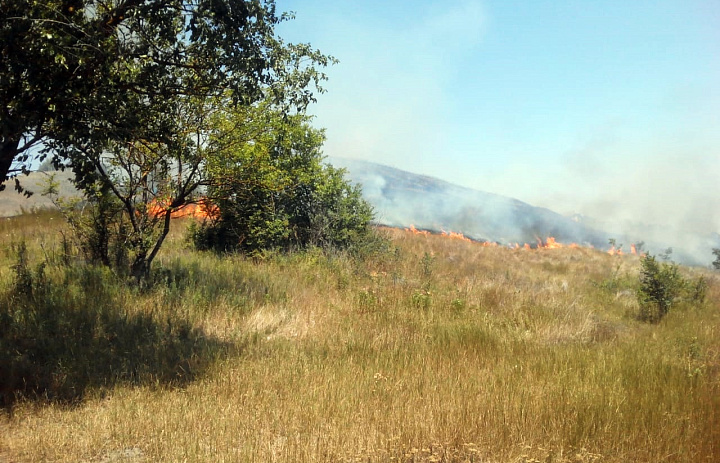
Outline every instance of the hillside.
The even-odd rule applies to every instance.
[[[65,172],[32,172],[28,175],[18,177],[23,187],[35,194],[28,198],[23,195],[17,193],[14,188],[14,181],[9,181],[5,183],[6,187],[4,191],[0,191],[0,217],[11,217],[19,214],[23,211],[29,211],[54,207],[50,199],[41,194],[50,175],[54,175],[55,180],[59,183],[59,195],[67,198],[79,195],[70,181],[72,174],[69,170]]]
[[[412,226],[422,230],[457,232],[478,241],[488,241],[508,245],[529,243],[534,247],[539,240],[545,242],[549,236],[564,244],[575,243],[607,250],[609,238],[614,238],[627,251],[632,243],[643,242],[646,250],[656,255],[672,247],[674,260],[690,265],[708,266],[712,258],[711,249],[720,247],[720,234],[699,234],[688,231],[668,233],[667,227],[638,224],[627,229],[619,228],[601,220],[580,215],[567,217],[545,208],[536,207],[512,198],[463,187],[431,177],[420,175],[370,162],[335,157],[327,159],[332,165],[347,169],[350,180],[362,185],[364,198],[376,209],[376,224],[404,228]],[[30,199],[14,192],[12,181],[8,182],[6,190],[0,193],[0,217],[14,216],[25,210],[33,210],[52,207],[50,200],[40,194],[48,173],[34,172],[20,178],[23,184],[36,193]],[[78,194],[70,182],[71,172],[55,172],[56,178],[59,182],[61,196],[70,197]]]
[[[679,271],[691,281],[702,275],[708,284],[705,299],[678,300],[662,323],[650,324],[637,320],[638,256],[613,256],[590,248],[517,250],[394,229],[383,229],[391,246],[362,260],[313,252],[251,259],[238,256],[223,258],[186,249],[180,220],[161,256],[154,286],[142,292],[125,286],[109,272],[64,259],[52,215],[26,215],[0,222],[6,250],[0,256],[0,372],[0,392],[10,404],[0,415],[0,461],[27,462],[273,461],[278,462],[536,462],[587,463],[720,461],[720,282],[716,272],[684,268]],[[17,245],[21,239],[28,244],[27,264],[17,267]],[[25,393],[25,400],[13,400],[13,393]]]
[[[490,241],[507,245],[529,243],[534,246],[537,241],[553,237],[559,242],[567,244],[572,243],[608,250],[608,240],[613,237],[627,251],[633,243],[644,242],[644,248],[655,255],[673,247],[673,258],[686,264],[706,266],[712,259],[711,249],[720,247],[720,234],[701,234],[688,230],[670,232],[667,226],[642,224],[620,227],[612,223],[577,214],[570,218],[545,208],[533,206],[515,199],[455,185],[436,178],[420,175],[378,164],[359,160],[333,157],[328,159],[329,163],[347,170],[352,181],[363,186],[364,197],[375,207],[378,223],[398,227],[414,227],[420,229],[458,232],[479,241]]]

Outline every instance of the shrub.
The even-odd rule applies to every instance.
[[[641,259],[640,286],[638,290],[638,300],[640,304],[640,320],[656,323],[667,314],[674,300],[678,296],[682,283],[682,278],[679,274],[677,265],[673,263],[659,263],[654,256],[648,255]]]
[[[229,144],[228,152],[217,158],[207,167],[211,177],[208,195],[218,212],[217,216],[191,229],[191,239],[197,248],[226,252],[238,251],[253,254],[273,249],[301,249],[315,246],[325,249],[346,249],[363,245],[373,234],[369,224],[373,217],[372,207],[362,198],[360,187],[352,186],[344,177],[344,171],[323,164],[320,149],[324,140],[323,132],[309,126],[309,117],[300,114],[292,116],[275,114],[266,107],[264,112],[238,123],[253,132],[253,124],[260,124],[250,142],[242,140]],[[249,116],[235,115],[240,118]]]
[[[682,300],[697,304],[702,304],[706,298],[707,283],[702,276],[694,280],[688,280],[680,274],[678,265],[673,262],[658,262],[654,256],[648,255],[641,259],[640,284],[637,294],[640,307],[639,318],[644,321],[655,323],[659,322],[668,312],[675,303]]]

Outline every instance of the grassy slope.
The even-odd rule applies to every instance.
[[[91,311],[103,296],[112,302],[101,309],[127,321],[135,318],[192,327],[193,336],[169,334],[162,345],[192,343],[191,350],[176,349],[181,360],[139,370],[117,352],[108,354],[114,369],[102,372],[101,380],[84,378],[86,386],[71,405],[33,400],[21,402],[0,417],[0,461],[351,461],[613,462],[630,461],[720,461],[720,280],[713,274],[706,304],[677,308],[656,326],[635,321],[637,304],[631,290],[639,268],[638,258],[611,256],[591,249],[515,250],[492,248],[436,236],[417,236],[396,229],[388,232],[397,250],[358,265],[343,257],[328,258],[315,254],[273,258],[259,262],[241,258],[219,259],[183,249],[177,232],[159,263],[166,282],[142,295],[115,284],[107,274],[94,283],[62,278],[64,270],[49,266],[48,276],[64,282],[63,292],[79,295],[67,305],[73,311],[80,300]],[[23,216],[0,225],[4,246],[24,236],[37,259],[44,252],[52,257],[48,216]],[[5,288],[10,284],[12,256],[6,252],[0,255],[0,278]],[[63,358],[66,382],[74,381],[73,359],[86,359],[77,353]],[[81,299],[90,289],[82,284],[111,286],[102,296]],[[177,377],[167,380],[168,367]]]
[[[70,171],[60,172],[31,172],[28,176],[22,175],[17,178],[23,187],[34,194],[28,198],[16,192],[14,181],[7,181],[5,190],[0,191],[0,218],[10,217],[20,214],[24,211],[32,211],[46,209],[55,209],[50,198],[42,195],[42,193],[47,186],[47,182],[51,175],[58,184],[60,197],[67,198],[78,197],[78,192],[70,181],[72,174]]]

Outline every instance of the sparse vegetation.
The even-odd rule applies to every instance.
[[[236,255],[223,257],[184,248],[182,233],[174,230],[158,259],[152,285],[143,291],[118,283],[109,271],[88,264],[63,265],[62,239],[48,231],[57,227],[58,215],[42,214],[1,221],[4,248],[0,254],[0,385],[6,408],[0,414],[0,459],[14,462],[141,461],[355,461],[594,462],[717,461],[720,457],[720,320],[720,281],[713,271],[675,266],[678,278],[695,283],[703,276],[703,298],[684,291],[659,324],[646,324],[636,318],[641,306],[635,295],[643,265],[637,256],[613,256],[592,249],[514,250],[394,230],[383,230],[393,245],[360,261],[342,253],[301,252],[254,259]],[[15,285],[33,289],[20,294]]]

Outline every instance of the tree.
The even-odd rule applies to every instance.
[[[713,248],[712,252],[715,257],[715,259],[712,263],[713,267],[717,270],[720,270],[720,248]]]
[[[369,223],[373,216],[371,205],[362,199],[359,188],[351,186],[343,176],[344,172],[324,164],[321,149],[324,139],[323,131],[312,128],[309,117],[303,114],[288,115],[266,102],[241,112],[235,111],[224,123],[241,129],[218,131],[224,137],[211,137],[211,143],[217,147],[207,165],[209,181],[208,197],[216,207],[217,214],[194,232],[194,242],[200,249],[212,249],[223,252],[236,251],[251,253],[269,249],[303,248],[309,246],[318,246],[326,248],[347,248],[359,243],[370,234]]]
[[[123,231],[130,255],[130,273],[139,281],[145,278],[170,229],[172,213],[198,199],[196,192],[205,185],[205,159],[214,148],[206,142],[211,133],[221,130],[218,114],[229,108],[249,108],[262,99],[268,99],[284,112],[302,112],[311,101],[325,76],[315,68],[335,61],[306,44],[287,44],[275,35],[275,26],[291,16],[276,14],[273,0],[0,0],[2,52],[4,58],[0,67],[1,130],[0,151],[0,174],[3,180],[17,173],[12,162],[28,160],[32,146],[43,143],[39,156],[51,156],[57,166],[71,165],[76,181],[94,207],[112,204],[117,214],[98,213],[104,219],[95,223]],[[102,262],[109,262],[108,256],[95,256]],[[106,230],[96,236],[106,236]]]
[[[91,170],[86,162],[75,162],[77,153],[113,142],[120,145],[140,139],[156,140],[172,135],[170,115],[175,112],[174,103],[179,96],[216,96],[230,91],[233,104],[249,104],[270,93],[278,100],[297,106],[305,105],[314,99],[309,83],[317,83],[325,77],[313,65],[326,65],[333,60],[306,45],[285,44],[274,33],[274,27],[290,15],[276,15],[274,0],[0,0],[0,183],[18,174],[30,157],[52,154],[59,164],[69,159],[81,182]]]

